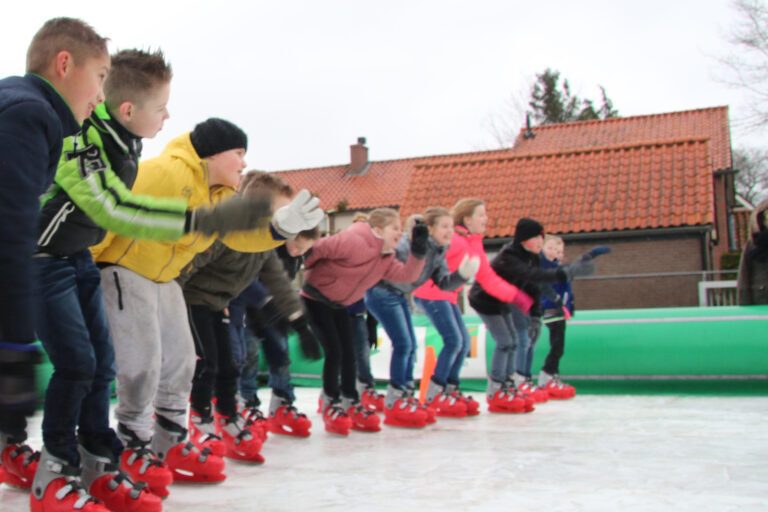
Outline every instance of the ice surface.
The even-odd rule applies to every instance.
[[[228,461],[228,478],[224,483],[210,486],[174,485],[164,505],[165,512],[226,511],[454,511],[709,511],[768,511],[768,398],[579,395],[574,400],[541,404],[533,414],[521,415],[482,414],[468,419],[440,419],[437,424],[419,431],[386,427],[378,434],[352,432],[347,439],[324,433],[316,407],[318,389],[297,389],[299,409],[308,413],[314,424],[311,438],[301,439],[271,435],[262,452],[268,461],[261,467]],[[28,511],[28,496],[4,485],[0,491],[0,511]],[[38,448],[40,417],[32,420],[31,443]]]

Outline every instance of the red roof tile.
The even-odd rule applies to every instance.
[[[525,129],[521,130],[511,150],[516,154],[551,153],[572,150],[580,150],[622,144],[644,144],[662,142],[673,140],[708,138],[712,165],[712,171],[730,169],[732,165],[728,107],[722,106],[694,110],[639,116],[623,117],[605,120],[587,121],[546,125],[532,128],[536,137],[529,139],[524,138]]]
[[[572,233],[706,225],[714,222],[712,169],[708,140],[701,139],[652,144],[632,144],[540,155],[498,156],[489,158],[417,165],[411,176],[402,211],[403,217],[429,206],[451,207],[459,198],[476,197],[485,199],[490,216],[487,237],[510,237],[518,218],[525,216],[539,219],[552,233]]]
[[[306,188],[321,198],[321,207],[327,210],[336,210],[340,202],[345,201],[349,210],[368,209],[390,206],[399,207],[403,202],[413,170],[417,165],[436,164],[448,161],[453,162],[490,158],[509,155],[509,149],[448,155],[442,155],[394,160],[371,162],[367,170],[362,175],[348,175],[349,166],[345,165],[285,171],[275,171],[282,178],[296,189]]]

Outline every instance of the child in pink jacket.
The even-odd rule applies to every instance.
[[[383,279],[394,282],[413,282],[420,274],[424,264],[423,260],[427,247],[428,229],[423,225],[415,226],[411,238],[411,254],[404,264],[395,258],[395,248],[402,235],[400,218],[397,211],[386,207],[371,211],[368,222],[358,222],[338,234],[317,241],[305,261],[306,275],[302,293],[308,314],[325,350],[320,411],[323,415],[326,431],[346,436],[350,429],[373,431],[380,430],[378,417],[360,404],[356,386],[356,371],[351,318],[346,307],[362,299],[366,291]]]
[[[426,398],[429,404],[439,392],[452,393],[458,399],[465,403],[467,414],[472,415],[479,413],[479,403],[471,398],[462,394],[460,390],[460,373],[465,359],[469,351],[470,338],[457,303],[459,294],[463,287],[448,291],[441,289],[430,280],[413,292],[416,304],[424,310],[443,339],[444,345],[438,356],[429,392]],[[487,293],[505,303],[515,303],[521,310],[528,311],[534,302],[529,296],[497,275],[490,265],[483,246],[483,240],[488,218],[484,201],[478,199],[466,198],[460,200],[453,206],[452,213],[455,227],[446,256],[448,268],[452,272],[457,270],[461,262],[467,255],[478,257],[480,261],[475,280]]]

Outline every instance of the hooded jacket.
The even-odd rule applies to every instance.
[[[159,157],[147,160],[140,164],[137,178],[132,193],[137,194],[185,199],[190,209],[211,206],[234,195],[235,191],[231,188],[221,186],[209,187],[207,164],[199,157],[191,143],[189,132],[170,141]],[[109,233],[103,242],[92,249],[97,262],[102,265],[116,264],[129,269],[150,280],[160,283],[170,282],[178,277],[180,272],[197,254],[206,250],[217,238],[194,232],[185,235],[176,242],[165,242],[149,240],[135,240],[128,237]],[[274,239],[269,227],[252,231],[231,233],[222,238],[223,243],[234,250],[242,252],[261,252],[271,250],[285,241]]]
[[[314,245],[305,260],[305,285],[301,294],[311,299],[329,302],[341,306],[348,306],[362,299],[366,291],[383,279],[393,282],[412,282],[417,279],[424,266],[424,260],[409,255],[404,263],[399,261],[394,253],[382,254],[383,240],[375,235],[370,225],[365,222],[358,222],[337,234],[318,240]]]

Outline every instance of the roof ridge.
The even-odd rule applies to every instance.
[[[379,164],[403,162],[418,160],[425,160],[439,158],[446,159],[476,155],[481,155],[485,153],[491,153],[512,152],[514,148],[510,147],[490,150],[473,151],[457,153],[438,154],[414,157],[407,157],[383,160],[371,160],[369,164]],[[326,166],[291,169],[279,170],[274,170],[270,172],[281,172],[279,173],[291,172],[323,170],[348,168],[350,164],[346,163],[344,164],[330,165]]]
[[[509,156],[490,159],[499,162],[506,162],[518,160],[537,159],[551,157],[607,152],[616,152],[631,149],[639,149],[657,146],[677,146],[692,143],[700,144],[702,143],[706,144],[710,141],[709,137],[701,136],[699,137],[689,137],[669,139],[654,139],[646,141],[618,144],[589,148],[568,149],[559,151],[529,152],[531,153],[516,153]],[[463,161],[459,162],[455,161],[440,162],[431,164],[416,165],[416,169],[421,169],[433,167],[442,167],[460,164],[471,164],[480,162],[485,160],[479,159],[477,160]]]
[[[580,120],[560,123],[545,124],[531,127],[534,132],[537,130],[548,130],[577,125],[582,126],[589,124],[608,123],[616,123],[623,122],[645,118],[652,118],[678,116],[688,114],[713,110],[729,109],[727,105],[719,105],[721,106],[705,107],[701,108],[650,114],[644,114],[622,117],[623,116],[605,119]],[[528,128],[522,127],[518,133],[524,133]]]

